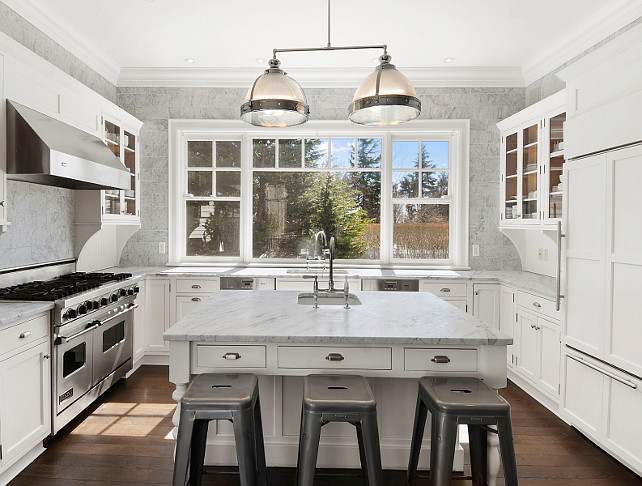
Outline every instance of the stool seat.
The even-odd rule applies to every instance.
[[[188,410],[215,411],[224,411],[228,412],[245,409],[252,407],[258,385],[258,380],[256,376],[251,374],[217,374],[210,373],[197,375],[181,400],[181,406]]]
[[[421,446],[428,410],[431,414],[431,447],[430,470],[431,486],[449,486],[451,481],[454,453],[458,424],[467,424],[470,441],[471,465],[473,486],[487,486],[487,425],[496,425],[500,444],[506,486],[518,486],[510,411],[510,404],[480,380],[475,378],[441,377],[424,377],[419,380],[415,418],[407,476],[407,483],[411,484],[416,474]]]
[[[327,412],[344,411],[348,406],[351,412],[371,412],[376,411],[376,402],[369,385],[363,376],[353,375],[309,375],[304,382],[304,406],[306,410]]]
[[[361,466],[367,486],[383,486],[383,482],[376,412],[376,401],[367,381],[363,376],[353,375],[308,375],[304,380],[304,387],[297,468],[297,486],[313,486],[321,429],[321,427],[331,422],[348,422],[356,428]]]
[[[257,376],[250,374],[199,374],[192,382],[180,402],[180,419],[177,438],[173,479],[173,486],[185,486],[189,470],[189,486],[200,486],[206,447],[208,425],[211,420],[230,420],[233,424],[234,433],[241,486],[267,486],[267,472],[264,448]]]

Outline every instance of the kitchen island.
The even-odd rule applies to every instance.
[[[297,304],[298,291],[240,291],[216,292],[162,335],[170,344],[170,381],[177,386],[172,398],[179,402],[187,387],[192,374],[211,372],[249,372],[258,374],[268,466],[296,466],[303,375],[314,373],[352,373],[369,377],[377,400],[383,467],[390,469],[403,469],[407,466],[417,390],[417,378],[427,375],[474,376],[482,379],[494,389],[506,386],[506,347],[513,339],[495,330],[430,293],[382,292],[357,292],[361,304],[346,309],[341,305],[314,306]],[[318,467],[358,467],[359,459],[353,427],[339,422],[324,427],[320,445]],[[206,464],[235,464],[234,439],[230,423],[220,422],[210,428]],[[463,456],[459,449],[455,463],[456,470],[463,468]],[[422,452],[420,467],[426,467],[430,454]],[[174,417],[174,425],[178,420],[178,410]]]

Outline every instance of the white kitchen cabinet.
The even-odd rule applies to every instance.
[[[501,134],[501,200],[503,201],[500,216],[500,227],[538,227],[553,224],[562,217],[562,203],[563,181],[561,177],[564,161],[564,150],[563,123],[565,119],[565,110],[566,96],[563,90],[498,123]]]
[[[516,290],[510,286],[500,285],[499,292],[499,327],[500,331],[514,338],[514,329],[517,322],[516,303]],[[518,349],[515,344],[507,345],[507,362],[509,367],[512,367],[514,363],[514,349]]]
[[[437,281],[419,280],[419,292],[428,292],[439,297],[465,312],[472,313],[473,306],[471,297],[469,295],[469,290],[468,283],[460,281],[442,280]]]
[[[473,315],[477,317],[490,327],[499,329],[500,325],[500,285],[496,283],[475,283],[473,286]]]
[[[169,350],[167,343],[163,340],[162,335],[164,332],[173,322],[171,310],[170,285],[170,278],[158,277],[148,277],[145,283],[145,311],[147,336],[145,340],[146,344],[146,354],[154,354],[167,355]]]
[[[2,330],[3,342],[10,341],[11,345],[4,346],[0,355],[0,483],[4,484],[9,480],[2,475],[13,476],[29,463],[42,449],[41,441],[51,433],[51,374],[49,332],[49,314],[45,313],[23,321]],[[25,463],[17,468],[22,459],[26,459]]]
[[[134,311],[133,346],[133,364],[135,370],[139,364],[140,364],[145,352],[145,329],[147,320],[146,319],[146,287],[145,280],[142,280],[137,283],[139,290],[135,301],[138,306]]]
[[[203,300],[211,294],[202,294],[200,295],[176,295],[175,300],[175,310],[176,308],[175,322],[177,322],[190,312],[201,304]]]
[[[562,398],[560,410],[564,418],[571,424],[591,438],[599,439],[602,432],[602,419],[604,384],[605,377],[597,366],[597,362],[573,353],[567,353],[564,362],[563,378],[565,385],[565,393]]]
[[[173,322],[177,322],[190,312],[197,307],[208,297],[214,292],[220,290],[220,279],[216,276],[208,276],[210,277],[188,278],[177,278],[175,282],[174,303],[175,314]]]

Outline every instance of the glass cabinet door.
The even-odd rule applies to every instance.
[[[564,182],[563,179],[563,166],[565,162],[564,155],[564,143],[563,124],[566,119],[566,113],[562,113],[548,119],[549,150],[548,173],[548,203],[547,218],[552,219],[558,219],[562,217],[562,199]]]
[[[120,137],[121,127],[109,121],[105,120],[104,123],[104,138],[108,148],[113,152],[116,157],[121,158]],[[121,211],[120,190],[104,190],[104,215],[120,215]]]
[[[104,197],[103,205],[104,209],[104,215],[109,219],[113,219],[124,216],[129,218],[137,216],[137,200],[136,185],[137,179],[136,140],[136,136],[118,125],[105,119],[104,122],[104,140],[108,147],[121,161],[131,172],[131,188],[126,190],[107,190],[103,191]]]
[[[538,194],[538,179],[539,169],[538,165],[539,133],[539,124],[534,124],[523,129],[522,144],[522,188],[521,192],[522,198],[522,210],[521,214],[523,219],[539,219]]]
[[[125,130],[122,143],[123,149],[123,157],[122,159],[125,165],[131,172],[131,189],[122,191],[122,213],[128,216],[137,216],[136,191],[136,179],[137,175],[136,168],[136,139],[135,135]]]
[[[505,214],[504,216],[506,220],[514,220],[518,218],[518,190],[517,186],[518,178],[518,133],[516,132],[506,136],[505,170],[504,192],[505,196]]]

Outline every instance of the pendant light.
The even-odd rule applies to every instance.
[[[330,0],[328,0],[328,39],[327,46],[318,48],[273,49],[273,57],[269,63],[269,69],[256,79],[248,91],[241,109],[241,119],[253,125],[267,127],[283,127],[299,125],[308,121],[309,109],[305,95],[299,84],[279,68],[280,62],[275,55],[280,52],[297,52],[372,49],[383,49],[383,55],[379,58],[380,64],[360,85],[349,108],[349,119],[354,123],[373,126],[395,125],[418,117],[421,111],[421,103],[411,82],[391,64],[386,45],[345,46],[337,47],[331,46],[330,37]]]
[[[390,63],[391,57],[385,53],[379,59],[380,63],[372,74],[367,77],[360,85],[349,108],[349,118],[353,123],[372,126],[382,126],[399,124],[418,117],[421,111],[421,103],[412,84],[403,74],[398,71],[394,65]]]
[[[299,84],[279,68],[281,62],[275,57],[269,61],[269,69],[256,79],[247,94],[241,109],[241,120],[256,126],[273,127],[282,127],[300,125],[308,120],[309,109],[305,95]]]

